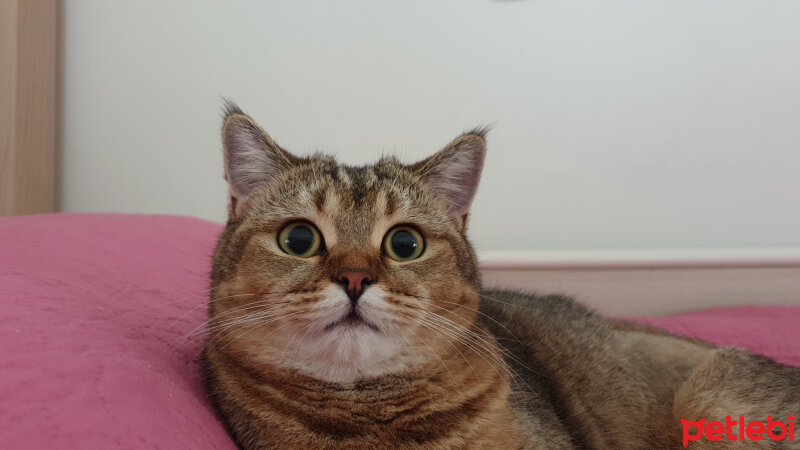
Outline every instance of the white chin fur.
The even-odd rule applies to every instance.
[[[325,329],[327,325],[334,323],[349,313],[350,305],[348,297],[340,287],[332,285],[324,290],[325,298],[318,306],[320,311],[319,326],[301,338],[297,354],[302,356],[293,361],[297,368],[319,379],[331,382],[345,383],[401,371],[406,368],[411,361],[404,357],[402,330],[395,326],[390,326],[391,321],[384,309],[386,292],[376,285],[369,286],[364,292],[359,300],[359,313],[378,330],[363,324],[341,324]]]

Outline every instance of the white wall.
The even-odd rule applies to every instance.
[[[482,124],[493,124],[488,159],[471,226],[472,237],[481,251],[536,250],[749,249],[800,248],[800,2],[788,0],[536,1],[421,0],[396,2],[356,1],[184,1],[110,2],[103,0],[64,1],[63,168],[62,206],[65,211],[104,211],[186,214],[223,222],[226,204],[219,139],[221,97],[231,97],[263,124],[281,145],[302,154],[321,148],[352,164],[370,162],[382,152],[394,152],[409,162],[426,156],[463,130]]]

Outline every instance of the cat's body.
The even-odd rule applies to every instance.
[[[738,349],[723,349],[647,327],[606,319],[561,296],[539,297],[504,291],[482,291],[473,251],[465,237],[466,217],[483,161],[485,136],[479,131],[465,134],[428,160],[408,166],[388,157],[362,168],[342,166],[326,155],[298,158],[281,149],[248,117],[232,106],[227,113],[223,134],[226,156],[226,175],[231,187],[230,219],[215,251],[209,319],[210,337],[203,356],[206,386],[234,438],[244,448],[364,449],[381,448],[545,448],[682,448],[682,420],[725,420],[725,415],[763,421],[800,414],[800,371]],[[745,442],[701,438],[690,447],[800,448],[800,440]]]
[[[800,370],[784,366],[742,349],[718,348],[697,340],[676,337],[658,329],[600,317],[569,299],[558,296],[537,297],[510,292],[491,291],[484,293],[481,303],[482,321],[512,357],[507,357],[509,366],[519,375],[513,382],[514,390],[523,401],[515,402],[515,395],[511,396],[511,404],[526,411],[537,422],[550,420],[532,434],[545,438],[540,448],[598,448],[653,449],[682,448],[682,426],[680,420],[724,420],[726,415],[751,417],[765,422],[768,415],[785,418],[800,409]],[[759,444],[771,449],[774,442],[714,442],[701,438],[691,448],[708,445],[712,448],[749,448]],[[571,442],[562,446],[555,445],[550,437],[558,428],[554,424],[560,425]],[[796,442],[777,445],[773,448],[798,448],[800,443]]]

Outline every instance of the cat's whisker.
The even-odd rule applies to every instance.
[[[182,314],[175,319],[180,321],[193,312],[200,308],[204,307],[208,308],[211,301],[205,303],[199,304],[189,309]],[[230,298],[250,296],[260,295],[258,294],[237,294],[214,299],[214,301],[223,300]]]
[[[485,351],[477,347],[457,332],[450,329],[445,328],[433,321],[429,321],[426,319],[422,319],[421,323],[434,329],[435,328],[442,334],[460,343],[485,361],[497,374],[502,376],[493,362],[486,358]],[[468,359],[459,351],[462,356],[472,366]],[[477,372],[475,372],[476,377],[480,378],[477,374]]]
[[[478,339],[476,334],[472,333],[467,328],[454,323],[445,318],[438,316],[433,312],[431,316],[423,318],[422,320],[448,327],[446,330],[451,331],[454,335],[459,337],[463,342],[474,346],[478,346],[477,348],[489,354],[493,354],[492,350],[496,348],[489,345],[485,345]]]
[[[434,304],[437,301],[463,307],[482,315],[496,323],[509,333],[515,341],[523,345],[522,341],[500,322],[476,309],[458,303],[442,300],[438,300],[414,294],[405,293],[404,295],[429,300],[429,305],[441,309],[454,315],[463,320],[464,318],[453,311]],[[504,355],[526,369],[538,375],[552,380],[552,378],[533,369],[515,355],[501,346],[498,346],[498,350]],[[462,327],[462,325],[456,323],[436,313],[429,311],[432,314],[450,322],[450,326]],[[505,304],[511,304],[504,302],[479,294],[479,296]],[[465,331],[469,333],[473,333],[475,337],[483,339],[469,330]],[[494,339],[498,339],[496,336]]]
[[[496,348],[498,352],[530,371],[548,379],[553,379],[539,372],[530,367],[512,353],[499,346],[492,345],[492,343],[488,341],[486,337],[480,335],[436,313],[431,313],[433,318],[445,321],[446,324],[455,328],[463,328],[466,333],[476,340],[479,340],[484,346],[488,346],[490,348]],[[514,370],[509,365],[508,370]],[[504,365],[505,361],[503,361]]]
[[[525,310],[536,311],[537,313],[541,313],[546,314],[546,312],[534,307],[526,305],[522,305],[514,303],[502,301],[497,299],[493,298],[481,293],[481,291],[472,291],[481,298],[488,300],[507,306],[525,309]]]
[[[451,313],[462,319],[464,318],[455,312],[434,304],[433,302],[438,301],[463,307],[482,315],[496,323],[509,333],[515,341],[523,345],[522,341],[500,322],[476,309],[458,303],[441,300],[435,300],[431,298],[409,294],[405,294],[415,297],[426,299],[431,301],[430,305]],[[531,368],[509,351],[501,347],[497,348],[501,353],[530,371],[546,378],[553,379]],[[500,303],[509,304],[509,303],[500,301],[484,295],[478,294],[482,297],[496,301]],[[436,315],[448,321],[450,320],[438,314]],[[452,325],[461,326],[453,321]]]
[[[162,304],[169,305],[188,300],[202,294],[206,294],[211,292],[222,287],[222,285],[218,285],[210,288],[201,290],[189,295],[172,300],[167,301]],[[229,297],[223,297],[216,299],[212,298],[207,302],[202,303],[201,306],[206,306],[210,303],[227,298]],[[292,293],[289,291],[285,293]],[[257,295],[256,293],[252,295]]]
[[[217,320],[228,315],[235,314],[239,312],[252,310],[253,309],[261,309],[265,311],[273,311],[290,303],[288,302],[276,302],[270,299],[266,299],[258,301],[247,303],[227,310],[214,316],[213,320]]]
[[[492,317],[482,312],[475,308],[470,307],[459,303],[447,301],[440,298],[440,302],[449,304],[457,306],[473,311],[482,316],[487,318],[501,327],[513,337],[518,343],[522,344],[522,341],[519,340],[516,335],[503,324]],[[434,303],[431,303],[431,307],[432,306],[439,308],[446,311],[451,311],[439,306]]]
[[[464,355],[452,341],[452,339],[448,339],[446,335],[440,332],[440,331],[437,327],[418,320],[418,323],[426,327],[433,333],[442,339],[457,352],[470,368],[477,379],[479,377],[478,373],[470,362],[468,358]]]
[[[217,314],[214,318],[215,320],[227,315],[233,314],[244,309],[252,309],[260,307],[263,305],[274,304],[283,304],[287,302],[276,303],[270,299],[266,299],[261,301],[248,303],[225,311]],[[183,335],[176,339],[173,345],[178,345],[182,340],[187,340],[194,335],[199,334],[210,330],[208,321],[202,323]],[[277,293],[262,294],[256,293],[244,293],[226,296],[211,300],[214,301],[220,301],[232,298],[262,295],[266,295],[270,296]],[[193,311],[204,306],[208,307],[208,303],[203,303],[192,308],[175,319],[181,321]]]
[[[237,324],[243,322],[249,322],[266,318],[273,317],[272,313],[284,305],[274,305],[270,307],[264,308],[264,305],[268,305],[269,301],[264,301],[259,304],[250,304],[240,307],[235,311],[231,310],[214,318],[208,322],[194,329],[190,334],[205,332],[207,333],[223,329]],[[242,316],[219,321],[219,317],[226,315],[244,312],[253,309],[259,310]]]
[[[284,319],[300,314],[300,312],[294,312],[278,317],[274,317],[265,321],[257,320],[248,325],[241,325],[245,329],[234,338],[227,341],[225,345],[219,349],[220,352],[235,342],[243,338],[248,334],[259,328]],[[268,336],[289,323],[294,321],[290,321],[282,325],[272,332],[268,334]],[[220,337],[220,333],[218,333],[214,338]],[[261,339],[262,343],[265,339]],[[209,342],[211,342],[210,338]]]
[[[263,343],[272,335],[279,330],[286,326],[297,322],[299,319],[296,317],[279,326],[273,330],[265,336],[260,339],[259,342]],[[297,314],[301,314],[301,312],[297,312],[291,313],[282,317],[287,318],[292,316],[296,316]]]
[[[224,312],[214,317],[213,321],[204,322],[188,332],[176,341],[186,339],[202,332],[212,331],[214,328],[226,323],[228,322],[224,321],[217,323],[220,317],[237,313],[245,310],[261,308],[265,312],[268,311],[272,311],[282,305],[276,305],[271,308],[262,308],[263,306],[271,303],[267,300],[264,301],[247,304]]]
[[[278,301],[274,300],[274,297],[280,295],[293,294],[296,292],[264,292],[266,293],[248,294],[240,294],[243,295],[259,295],[264,297],[264,299],[256,302],[245,303],[245,304],[229,309],[221,313],[216,313],[215,318],[218,318],[230,313],[239,311],[242,309],[250,309],[255,305],[276,305],[274,306],[288,305],[292,303],[291,299],[282,300]],[[236,296],[229,296],[217,299],[220,300],[231,298]]]
[[[196,335],[203,335],[207,336],[209,341],[213,339],[216,336],[210,335],[214,332],[223,330],[235,325],[232,320],[231,323],[224,323],[213,326],[209,326],[205,324],[198,326],[186,335],[176,340],[176,345],[182,345],[190,341],[191,338]],[[250,319],[245,319],[245,321],[250,320],[255,320],[262,319],[259,317],[254,317]]]
[[[208,303],[213,303],[228,299],[236,296],[243,295],[241,296],[250,295],[258,295],[263,296],[267,298],[272,298],[279,295],[286,295],[297,294],[293,291],[262,291],[264,292],[247,293],[243,293],[237,294],[216,298],[211,298]]]
[[[498,366],[510,377],[517,380],[523,384],[532,392],[534,392],[533,388],[512,368],[507,365],[499,356],[490,349],[468,340],[458,334],[458,330],[451,330],[451,333],[445,333],[452,336],[484,360],[498,375],[503,376],[498,369]],[[510,394],[516,397],[520,395],[512,390]],[[486,355],[493,360],[491,361],[486,359]],[[494,361],[497,365],[491,362]]]
[[[241,310],[238,312],[243,312],[252,309],[258,309],[255,311],[246,313],[240,316],[227,319],[223,321],[217,322],[216,317],[207,331],[234,326],[241,323],[251,322],[255,320],[261,320],[267,318],[278,318],[282,316],[273,314],[275,310],[280,309],[281,304],[270,308],[254,307],[249,307]]]
[[[476,340],[478,340],[490,348],[496,348],[498,352],[503,353],[505,350],[500,347],[492,345],[485,337],[447,318],[436,313],[431,312],[431,319],[442,320],[444,324],[449,326],[463,331],[467,335]]]
[[[291,292],[269,292],[265,293],[237,294],[218,298],[213,301],[219,301],[237,297],[254,296],[259,295],[267,297],[266,299],[255,302],[246,303],[217,314],[213,318],[215,321],[222,317],[246,310],[261,308],[266,305],[273,305],[276,307],[292,303],[289,300],[276,302],[270,298],[279,295],[284,295]],[[188,337],[197,332],[208,324],[203,324],[190,331],[186,336]],[[265,311],[273,311],[277,308],[264,308]],[[205,331],[209,331],[210,327],[202,330]]]
[[[439,330],[445,332],[450,336],[457,340],[469,348],[478,355],[483,357],[484,354],[493,356],[496,361],[501,360],[490,350],[497,347],[478,342],[474,336],[469,336],[470,330],[434,313],[430,312],[431,316],[417,319],[422,323],[440,326]],[[450,329],[440,327],[443,325],[447,325],[451,327]],[[492,363],[486,360],[489,365],[495,367]],[[431,319],[438,319],[439,323]],[[461,333],[467,333],[466,337]],[[471,340],[467,339],[468,336]]]
[[[406,325],[405,328],[412,333],[416,337],[418,342],[422,343],[432,354],[438,358],[441,363],[449,373],[451,378],[454,377],[452,372],[444,361],[439,354],[434,351],[432,347],[431,347],[423,340],[420,337],[410,326]]]
[[[436,301],[446,303],[465,308],[475,312],[498,324],[512,336],[511,340],[514,340],[522,345],[522,343],[507,327],[490,316],[474,308],[459,303],[447,301],[440,299],[435,299],[414,294],[405,293],[404,295],[418,298],[428,300],[430,301],[429,305],[436,307],[453,314],[463,319],[459,314],[435,304]],[[495,337],[495,339],[499,340],[508,339],[504,338]]]
[[[523,382],[527,387],[532,389],[517,372],[504,361],[503,358],[492,350],[495,350],[501,354],[506,356],[533,372],[538,374],[539,373],[526,365],[512,354],[505,352],[503,348],[492,344],[484,337],[472,331],[437,314],[433,313],[433,315],[427,319],[435,319],[441,321],[443,325],[446,325],[458,331],[464,332],[473,344],[479,346],[483,351],[497,362],[507,371],[509,375]],[[546,376],[540,373],[541,376]]]

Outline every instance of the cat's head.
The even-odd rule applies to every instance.
[[[253,120],[233,105],[226,112],[222,133],[226,176],[230,189],[229,221],[215,251],[209,326],[211,333],[210,345],[230,352],[255,364],[277,365],[297,370],[328,381],[351,381],[405,370],[437,360],[444,352],[452,352],[452,342],[476,320],[479,282],[474,253],[465,235],[468,210],[475,194],[485,155],[485,129],[466,133],[424,161],[408,165],[386,156],[373,165],[358,167],[342,165],[326,154],[300,158],[279,147]]]

